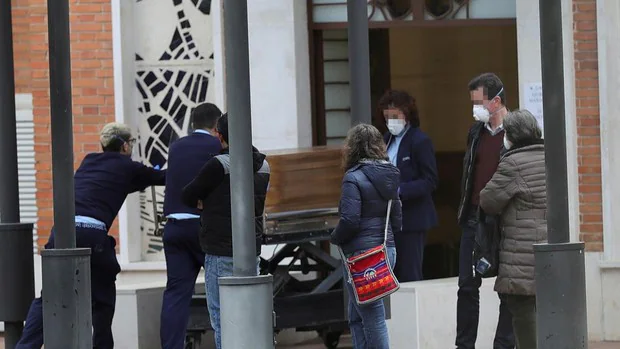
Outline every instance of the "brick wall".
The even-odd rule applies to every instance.
[[[14,54],[15,82],[16,93],[20,93],[27,92],[27,85],[31,78],[30,66],[30,62],[28,53],[29,49],[29,40],[30,22],[28,14],[29,12],[29,0],[11,0],[12,9],[14,46],[13,44]]]
[[[576,111],[578,139],[578,164],[580,201],[580,239],[586,242],[586,250],[591,251],[603,251],[603,237],[601,167],[598,68],[598,62],[596,8],[596,0],[573,0],[574,39],[576,103]]]
[[[70,0],[72,80],[73,84],[74,159],[76,168],[87,152],[100,151],[98,132],[103,124],[114,120],[114,97],[112,37],[111,4],[109,0]],[[32,93],[34,106],[37,193],[37,203],[39,211],[39,247],[46,242],[53,223],[53,200],[52,191],[50,125],[48,29],[47,24],[47,0],[12,0],[15,56],[16,66],[16,91],[24,93]],[[118,236],[116,222],[111,233]]]

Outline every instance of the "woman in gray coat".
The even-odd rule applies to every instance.
[[[545,157],[542,133],[534,116],[528,110],[517,110],[507,115],[503,122],[505,131],[504,144],[506,151],[501,159],[497,170],[480,195],[480,207],[488,214],[500,215],[501,238],[498,275],[495,285],[495,290],[506,297],[510,311],[513,315],[513,327],[518,349],[536,349],[536,310],[534,260],[533,244],[547,242]]]

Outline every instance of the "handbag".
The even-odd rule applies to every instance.
[[[477,274],[484,278],[496,277],[498,275],[499,263],[499,254],[501,237],[500,233],[499,218],[496,216],[488,215],[480,208],[478,214],[479,222],[476,230],[473,254],[473,269],[474,275]]]
[[[373,302],[381,299],[395,292],[400,288],[400,284],[395,276],[387,254],[387,249],[386,245],[392,202],[390,199],[388,205],[386,221],[384,232],[384,242],[380,245],[365,251],[361,254],[346,258],[341,248],[338,249],[344,262],[348,277],[348,282],[352,284],[353,289],[357,304],[361,305]]]

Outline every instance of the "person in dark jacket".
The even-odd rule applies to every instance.
[[[131,160],[132,147],[135,141],[128,126],[116,123],[111,123],[104,126],[99,138],[104,152],[87,154],[74,175],[76,244],[77,248],[90,248],[92,252],[90,257],[93,337],[93,347],[100,349],[112,349],[114,345],[111,327],[115,310],[116,290],[115,285],[116,277],[120,270],[115,251],[116,240],[107,234],[128,194],[139,191],[154,185],[164,185],[167,171],[160,171]],[[31,305],[21,339],[16,345],[16,349],[40,349],[43,344],[43,319],[41,298],[36,298]],[[52,228],[50,239],[44,248],[49,249],[54,248],[54,228]]]
[[[431,139],[420,128],[420,122],[414,97],[403,91],[397,91],[391,90],[386,92],[379,102],[379,108],[386,123],[389,131],[384,137],[390,162],[400,170],[400,176],[399,195],[402,202],[403,218],[403,232],[394,236],[397,252],[397,260],[394,272],[400,282],[405,282],[423,280],[423,257],[427,234],[428,230],[437,225],[437,215],[432,195],[437,186],[438,176],[435,154]]]
[[[211,323],[215,333],[216,348],[221,349],[220,307],[218,277],[232,276],[233,264],[231,202],[230,159],[228,148],[228,117],[225,113],[217,122],[217,132],[223,148],[220,154],[208,161],[193,180],[182,190],[182,200],[188,207],[198,207],[202,209],[201,217],[200,245],[205,253],[205,282],[207,297],[207,302]],[[258,272],[259,255],[261,251],[263,228],[263,216],[266,196],[270,178],[270,168],[265,156],[253,147],[254,191],[255,223],[257,267]]]
[[[507,113],[505,92],[503,82],[494,73],[484,73],[471,80],[468,86],[473,107],[473,115],[475,122],[469,130],[467,145],[463,166],[461,200],[458,212],[458,221],[462,231],[460,248],[457,311],[457,333],[455,343],[458,349],[475,349],[479,320],[479,289],[482,283],[480,275],[473,271],[473,254],[476,231],[479,225],[479,212],[480,192],[495,173],[502,153],[504,152],[503,143],[504,134],[503,121]],[[494,349],[511,349],[515,347],[511,315],[505,302],[505,297],[500,296],[500,312],[494,343]]]
[[[339,209],[340,219],[331,236],[331,242],[340,247],[347,258],[386,243],[389,262],[391,266],[395,265],[397,252],[394,242],[394,236],[402,232],[402,210],[398,192],[400,177],[399,170],[388,161],[385,145],[381,133],[373,126],[361,123],[350,130],[346,139],[343,157],[346,172],[343,179]],[[390,347],[385,317],[384,305],[382,300],[360,306],[356,302],[352,285],[347,281],[346,286],[349,296],[349,324],[353,340],[353,347],[357,349],[367,348],[386,349]],[[388,201],[392,199],[392,205],[387,240],[385,240],[385,229]],[[345,281],[349,277],[345,271]]]
[[[536,314],[536,301],[534,244],[547,242],[547,205],[544,143],[542,139],[542,132],[535,117],[528,110],[518,110],[508,114],[504,122],[505,127],[504,146],[508,151],[502,156],[497,170],[480,194],[480,205],[486,213],[501,215],[500,224],[502,232],[499,255],[499,269],[495,284],[495,290],[504,296],[512,316],[517,349],[537,349]]]
[[[167,220],[164,230],[163,240],[167,271],[167,283],[163,298],[161,315],[160,336],[162,349],[183,349],[186,330],[190,314],[190,305],[198,274],[204,264],[205,256],[200,247],[199,239],[200,225],[200,211],[195,207],[190,207],[182,203],[181,198],[182,190],[199,172],[202,167],[214,156],[220,153],[221,145],[215,130],[217,121],[222,114],[218,107],[210,103],[205,103],[196,107],[191,115],[193,133],[176,141],[170,146],[167,163],[167,173],[164,206],[164,214]]]

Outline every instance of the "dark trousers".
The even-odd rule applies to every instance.
[[[459,271],[459,284],[457,304],[457,334],[455,343],[458,349],[474,349],[476,343],[479,320],[479,291],[482,281],[479,275],[474,274],[472,266],[473,262],[472,257],[478,220],[476,215],[472,214],[468,220],[467,224],[463,229],[460,248]],[[500,294],[500,301],[499,318],[493,348],[496,349],[511,349],[515,348],[515,341],[512,326],[512,317],[506,303],[505,297]]]
[[[190,305],[196,282],[197,277],[204,262],[205,258],[200,246],[199,239],[200,223],[199,219],[190,219],[188,220],[170,220],[165,224],[163,240],[167,269],[167,284],[164,292],[162,305],[160,335],[162,349],[183,349],[190,312]]]
[[[423,274],[422,270],[424,249],[426,241],[427,232],[408,232],[404,231],[394,235],[394,237],[397,255],[394,270],[395,275],[400,282],[418,281],[423,280]]]
[[[508,307],[512,315],[513,327],[515,335],[517,349],[536,349],[537,347],[536,296],[509,295],[505,295]]]
[[[115,248],[116,242],[113,237],[107,235],[107,231],[98,229],[86,228],[76,225],[76,247],[81,248],[91,248],[91,286],[92,308],[93,342],[93,349],[112,349],[114,344],[111,326],[115,310],[116,292],[115,284],[116,276],[120,271],[120,267],[116,258]],[[37,298],[32,303],[28,314],[22,336],[15,349],[40,349],[44,343],[42,304],[41,298]],[[46,249],[54,248],[54,233],[53,229],[50,239],[46,245]]]

